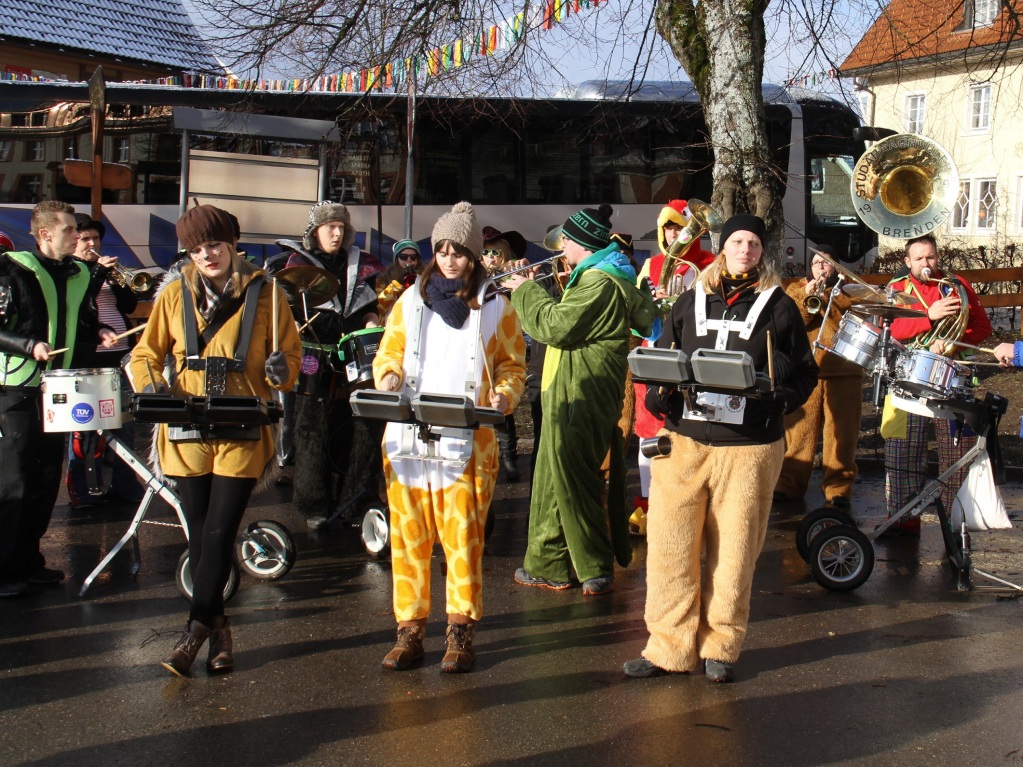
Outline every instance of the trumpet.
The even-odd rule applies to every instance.
[[[536,277],[535,281],[553,280],[552,285],[557,295],[563,292],[567,279],[564,274],[571,271],[565,258],[561,253],[545,259],[491,275],[489,279],[497,285],[500,291],[500,282],[511,275],[547,266],[551,270]]]
[[[110,269],[108,280],[121,287],[126,287],[135,293],[142,294],[151,290],[153,286],[153,276],[143,271],[134,271],[115,263]],[[89,252],[98,259],[100,255],[95,249],[90,249]]]
[[[814,289],[812,293],[808,294],[803,300],[802,304],[804,309],[810,314],[816,314],[821,312],[824,303],[822,298],[828,289],[824,281],[821,281]]]

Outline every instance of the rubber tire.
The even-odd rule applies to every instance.
[[[386,506],[375,504],[366,508],[363,514],[359,528],[360,539],[367,554],[378,559],[383,559],[389,555],[390,547],[389,515]]]
[[[969,552],[963,550],[961,532],[952,530],[950,516],[945,509],[941,499],[937,498],[934,503],[936,512],[938,517],[949,565],[958,574],[960,590],[968,590],[972,588],[970,580],[971,557]]]
[[[849,514],[839,509],[832,507],[821,507],[810,512],[803,518],[796,532],[796,548],[803,560],[807,561],[810,555],[811,542],[814,537],[828,527],[840,525],[850,527],[856,527],[855,523]]]
[[[187,600],[191,601],[192,593],[192,583],[189,568],[189,553],[187,548],[182,554],[178,561],[175,573],[175,579],[178,590]],[[239,584],[239,570],[236,562],[232,561],[232,565],[224,589],[224,602],[228,601],[234,596]]]
[[[289,572],[296,560],[296,547],[290,531],[282,524],[271,520],[260,520],[249,525],[236,547],[236,555],[238,563],[245,572],[258,580],[267,581],[277,580]],[[267,555],[260,557],[256,546],[256,542],[266,550]]]
[[[823,587],[833,591],[850,591],[856,589],[868,579],[873,569],[875,560],[872,544],[865,534],[854,527],[842,526],[833,526],[825,529],[816,536],[811,543],[809,560],[808,561],[814,580]],[[851,567],[845,563],[851,562]]]

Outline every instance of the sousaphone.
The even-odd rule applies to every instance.
[[[909,239],[933,232],[950,216],[959,191],[959,176],[951,156],[941,145],[923,136],[908,133],[894,135],[877,142],[859,158],[854,169],[851,182],[851,195],[858,217],[869,227],[883,236],[899,239]]]

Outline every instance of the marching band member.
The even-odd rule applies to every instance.
[[[973,288],[962,278],[940,271],[937,245],[933,236],[927,235],[908,241],[905,246],[905,264],[910,271],[909,275],[892,280],[888,287],[913,295],[918,302],[910,307],[926,311],[926,317],[896,318],[891,325],[891,337],[905,344],[908,349],[921,349],[950,356],[955,352],[949,341],[961,340],[972,345],[978,345],[992,334],[990,321]],[[957,422],[900,412],[896,418],[887,402],[881,436],[885,436],[887,514],[889,518],[899,511],[922,487],[926,478],[927,448],[925,428],[928,421],[933,420],[939,452],[939,473],[943,472],[965,454],[976,442],[976,434],[959,434]],[[964,466],[943,487],[941,499],[948,512],[969,467]],[[920,517],[897,520],[886,532],[920,534]],[[938,280],[952,280],[954,287]],[[961,301],[964,296],[968,300],[965,307]]]
[[[573,268],[560,302],[555,301],[536,281],[522,274],[513,274],[505,281],[527,334],[548,345],[541,382],[543,409],[542,434],[532,490],[528,543],[523,565],[515,571],[514,580],[521,585],[560,590],[570,588],[574,572],[586,595],[606,594],[613,588],[615,560],[624,568],[631,560],[631,543],[629,539],[624,438],[617,424],[622,411],[629,344],[632,327],[644,335],[650,334],[656,312],[651,295],[635,288],[636,273],[618,245],[610,241],[612,207],[606,203],[598,209],[584,209],[570,216],[562,226],[564,259]],[[611,449],[606,496],[600,466]]]
[[[655,299],[661,301],[673,296],[661,287],[662,273],[669,249],[689,223],[691,213],[686,200],[671,200],[659,213],[657,223],[659,253],[653,255],[644,262],[637,280],[637,286],[644,290],[644,285],[651,288]],[[691,286],[699,276],[700,271],[707,267],[715,259],[716,254],[703,250],[698,241],[674,267],[670,282],[677,287],[676,294]],[[650,459],[640,451],[638,455],[640,486],[640,495],[634,499],[630,527],[637,534],[645,534],[650,480]],[[645,404],[646,384],[634,383],[636,416],[633,430],[640,439],[653,438],[663,426],[663,419],[650,413]],[[654,339],[644,341],[643,345],[648,346],[653,344]]]
[[[407,239],[397,241],[392,248],[393,262],[376,277],[377,297],[377,311],[382,321],[388,316],[394,304],[403,292],[413,285],[425,268],[419,246],[415,241]]]
[[[446,430],[436,446],[442,460],[430,460],[413,424],[388,423],[384,439],[384,469],[388,484],[395,616],[398,622],[397,642],[381,663],[386,670],[404,670],[423,659],[425,627],[431,608],[430,574],[433,545],[439,539],[447,562],[446,590],[447,612],[446,651],[441,663],[441,672],[467,672],[473,670],[475,625],[482,617],[482,557],[485,525],[498,470],[498,449],[493,429]],[[524,343],[517,315],[505,298],[492,292],[480,303],[488,275],[480,259],[483,237],[472,206],[462,201],[437,220],[431,237],[434,254],[415,290],[404,291],[391,314],[373,366],[376,389],[408,393],[469,394],[478,403],[512,413],[523,391],[525,374]]]
[[[237,255],[234,226],[228,213],[208,204],[189,209],[177,222],[177,237],[192,260],[181,267],[180,278],[170,281],[156,299],[149,322],[130,358],[129,374],[134,391],[168,391],[180,396],[221,394],[271,399],[273,390],[288,391],[296,381],[300,365],[300,340],[283,292],[279,290],[275,307],[273,289],[264,272]],[[177,676],[187,675],[202,645],[209,639],[208,673],[227,672],[233,670],[233,643],[229,620],[225,617],[223,591],[231,570],[236,535],[252,490],[275,454],[271,426],[216,426],[201,430],[160,425],[154,435],[162,472],[173,481],[189,530],[189,563],[194,587],[186,630],[161,665]],[[162,377],[167,354],[173,355],[177,378],[171,385]],[[222,364],[208,365],[218,357]]]
[[[731,682],[746,632],[754,568],[765,538],[773,491],[785,453],[782,415],[802,405],[815,385],[817,370],[797,307],[781,288],[781,281],[771,265],[762,259],[766,230],[761,218],[743,213],[726,221],[720,234],[721,252],[691,289],[676,299],[656,346],[679,349],[690,355],[702,348],[748,352],[757,372],[769,372],[769,349],[773,346],[774,398],[762,400],[705,392],[697,397],[692,411],[677,390],[663,394],[656,386],[648,388],[647,403],[653,413],[667,416],[664,431],[671,441],[671,455],[653,459],[648,529],[646,623],[650,636],[641,658],[625,662],[623,671],[632,678],[694,671],[703,659],[707,678],[713,682]]]
[[[11,250],[0,257],[0,468],[0,597],[17,597],[27,592],[30,584],[56,584],[65,578],[63,571],[47,567],[39,543],[48,527],[61,482],[65,434],[43,432],[40,389],[41,371],[71,367],[72,359],[101,343],[108,348],[115,344],[113,330],[100,327],[87,299],[89,276],[87,268],[72,258],[79,236],[72,206],[58,201],[44,201],[32,208],[31,231],[37,243],[37,252]],[[50,350],[68,348],[58,355]]]
[[[335,504],[357,489],[370,466],[380,460],[377,453],[378,437],[362,419],[354,419],[347,399],[321,400],[306,396],[290,395],[284,398],[285,418],[277,462],[283,467],[294,460],[294,506],[306,515],[309,526],[315,529],[333,512]],[[352,226],[350,213],[345,205],[323,200],[312,207],[301,244],[287,241],[278,242],[287,249],[267,262],[267,271],[272,275],[287,267],[310,265],[325,269],[338,279],[340,287],[337,295],[323,309],[310,307],[310,314],[320,311],[308,331],[320,344],[335,345],[346,334],[379,324],[375,277],[383,268],[377,260],[354,244],[356,232]],[[297,322],[306,323],[304,308],[298,303],[292,308]],[[333,471],[341,474],[341,482],[334,483]],[[294,440],[292,434],[302,434],[301,440]]]
[[[786,454],[775,492],[775,500],[793,500],[803,498],[807,492],[818,440],[823,429],[823,472],[821,487],[826,503],[841,509],[848,509],[857,472],[856,452],[861,422],[864,368],[822,349],[815,357],[820,369],[818,384],[805,404],[785,417]],[[816,341],[822,323],[826,326],[821,342],[830,348],[842,315],[852,306],[852,300],[842,292],[834,298],[831,314],[823,316],[830,294],[839,279],[837,269],[816,253],[811,260],[811,278],[794,282],[786,291],[800,311],[809,342]],[[817,250],[835,259],[836,254],[832,246],[817,245]]]

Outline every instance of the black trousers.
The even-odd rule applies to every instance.
[[[229,576],[237,533],[251,494],[258,480],[206,474],[196,477],[172,477],[176,484],[176,491],[181,501],[189,532],[189,562],[193,585],[193,594],[189,618],[210,627],[212,618],[224,616],[223,591]]]
[[[38,392],[30,394],[0,393],[0,442],[0,581],[21,580],[45,565],[45,561],[38,544],[48,528],[60,487],[66,433],[43,433],[40,396]]]

